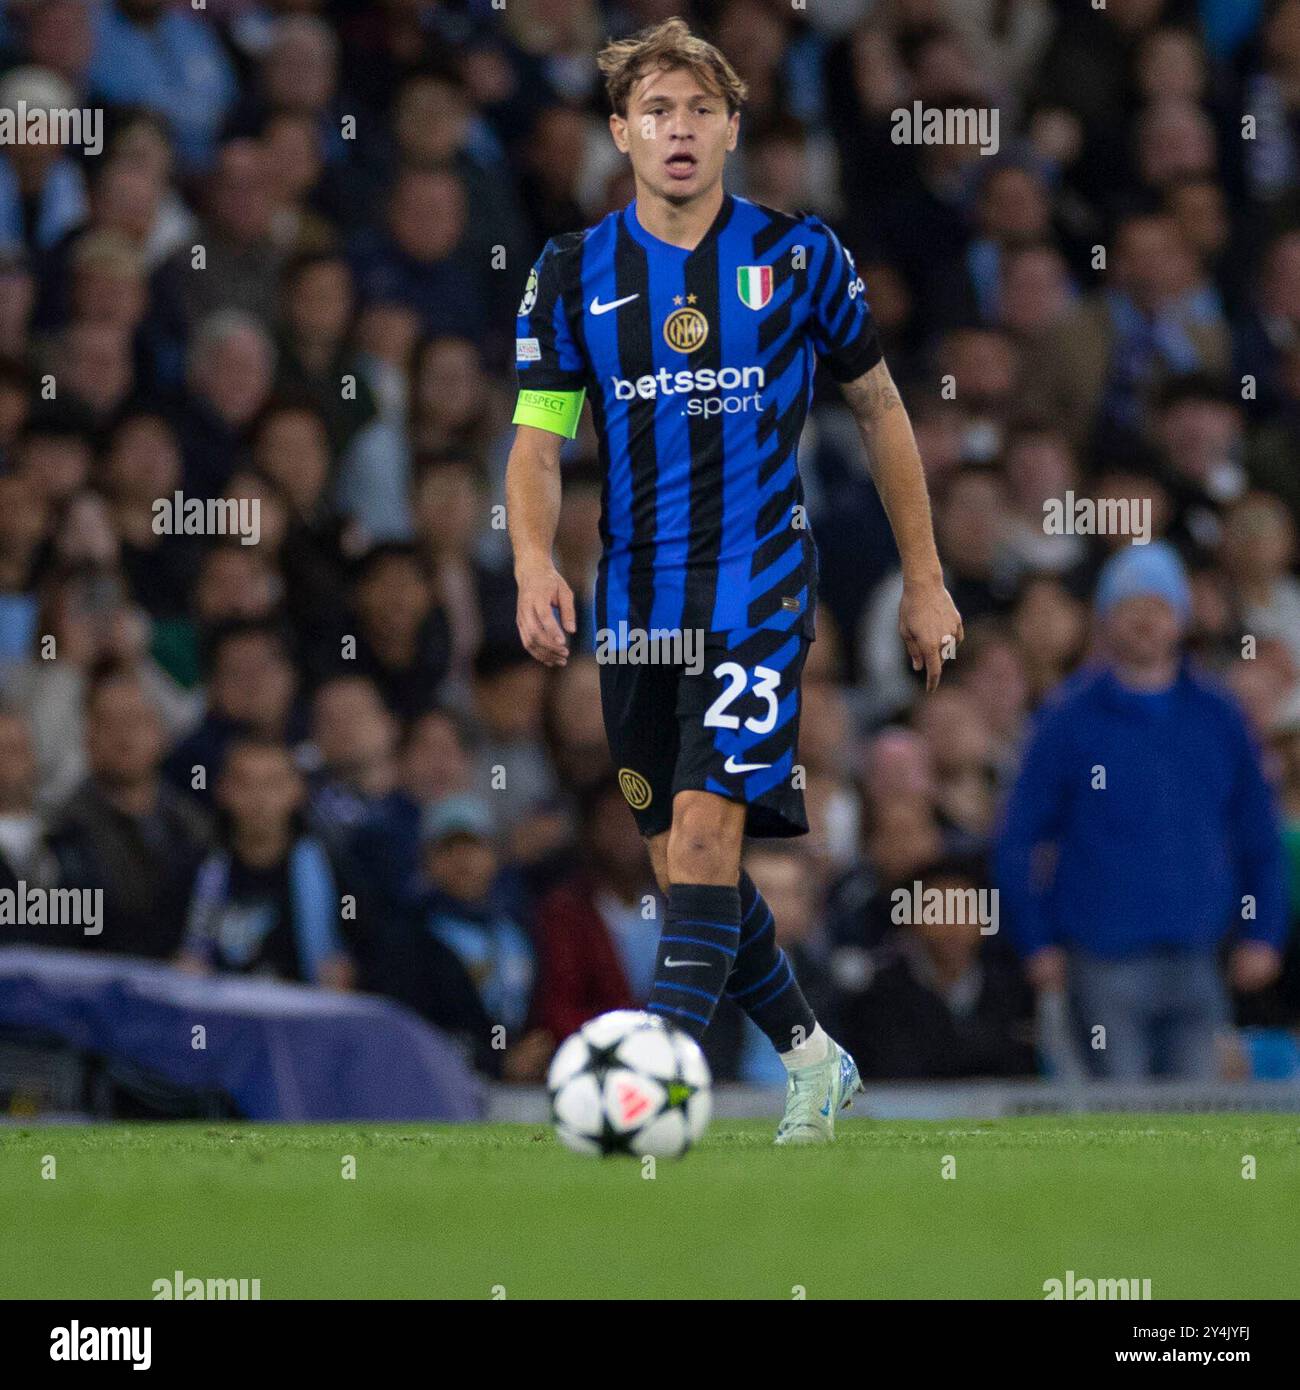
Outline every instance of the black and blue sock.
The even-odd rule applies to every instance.
[[[782,1054],[811,1038],[817,1022],[799,986],[787,956],[776,944],[774,916],[749,874],[742,869],[738,885],[742,930],[734,964],[725,986],[727,996],[742,1008]]]
[[[741,938],[741,897],[736,886],[701,884],[673,884],[670,890],[665,924],[659,940],[654,985],[646,1008],[699,1041],[705,1033],[732,968]]]

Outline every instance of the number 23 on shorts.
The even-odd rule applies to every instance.
[[[743,727],[749,732],[760,735],[770,732],[776,724],[779,706],[777,691],[780,680],[781,672],[762,665],[755,666],[751,674],[737,662],[727,660],[714,668],[712,676],[725,683],[721,692],[708,708],[703,719],[704,726],[734,730],[742,727],[740,716],[727,713],[731,705],[748,689],[753,696],[764,701],[767,709],[760,715],[752,715],[743,721]]]

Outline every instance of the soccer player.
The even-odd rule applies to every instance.
[[[601,52],[614,143],[632,162],[636,199],[595,226],[551,239],[527,279],[517,319],[518,428],[507,471],[507,508],[518,589],[517,625],[526,650],[547,665],[564,665],[575,628],[573,593],[551,558],[561,500],[560,452],[589,397],[605,477],[593,631],[608,744],[668,906],[648,1009],[699,1039],[724,989],[771,1039],[789,1072],[779,1144],[832,1140],[835,1115],[861,1087],[855,1062],[818,1025],[775,938],[772,914],[740,864],[743,836],[796,836],[809,830],[795,761],[802,669],[814,631],[817,567],[795,459],[818,358],[840,383],[857,420],[901,556],[905,585],[899,626],[913,663],[933,690],[962,633],[962,622],[942,582],[922,469],[907,413],[891,380],[853,259],[820,219],[779,213],[723,191],[725,156],[736,147],[745,86],[723,55],[674,18]]]

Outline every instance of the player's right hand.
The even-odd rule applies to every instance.
[[[569,650],[567,634],[572,635],[576,630],[575,606],[572,590],[552,564],[515,573],[518,588],[517,627],[525,651],[547,666],[563,666],[567,664]]]

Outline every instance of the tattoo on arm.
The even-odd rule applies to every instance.
[[[865,428],[872,427],[885,413],[900,407],[902,403],[886,363],[882,360],[868,372],[843,386],[844,395],[859,425]]]

